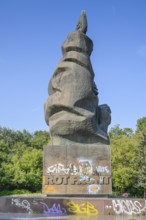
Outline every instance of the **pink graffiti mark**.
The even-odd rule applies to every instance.
[[[65,208],[61,208],[60,204],[58,204],[54,203],[52,207],[50,209],[47,204],[43,202],[40,202],[40,204],[42,204],[44,208],[44,214],[59,215],[66,215],[67,213]]]

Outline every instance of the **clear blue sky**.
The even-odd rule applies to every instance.
[[[82,9],[86,10],[88,21],[88,30],[87,35],[93,40],[94,46],[94,50],[91,56],[92,65],[95,73],[95,79],[99,92],[99,100],[100,104],[106,103],[111,107],[112,113],[112,122],[111,127],[119,123],[121,128],[129,127],[135,130],[137,119],[146,116],[146,0],[75,0],[71,1],[67,0],[0,0],[0,126],[17,130],[21,130],[25,129],[31,132],[38,130],[49,130],[44,120],[44,112],[43,105],[48,96],[47,91],[48,83],[61,57],[61,46],[69,33],[74,30]]]

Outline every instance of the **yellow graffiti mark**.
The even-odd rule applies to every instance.
[[[93,218],[91,216],[83,215],[78,215],[80,214],[76,215],[72,218],[70,219],[81,220],[91,220]]]
[[[55,193],[56,191],[55,187],[50,185],[44,185],[43,188],[43,193]]]
[[[45,176],[42,176],[42,183],[44,186],[45,182]]]
[[[68,211],[71,213],[80,214],[84,214],[92,216],[98,215],[98,210],[93,206],[95,205],[93,205],[89,202],[84,203],[80,204],[78,204],[74,202],[70,201],[72,202],[68,202],[67,205],[68,207]]]
[[[45,176],[42,176],[43,189],[43,193],[55,193],[56,191],[55,187],[52,185],[45,185]]]
[[[95,205],[93,205],[89,202],[87,202],[86,205],[87,211],[86,209],[87,215],[98,215],[98,210],[93,206]]]

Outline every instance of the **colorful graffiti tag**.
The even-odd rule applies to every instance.
[[[109,173],[109,167],[107,166],[98,166],[96,167],[97,173]]]
[[[65,168],[65,166],[63,164],[59,163],[56,164],[51,166],[50,165],[47,169],[47,172],[45,173],[50,174],[60,174],[60,173],[64,174],[68,174],[69,172],[69,168]]]
[[[44,214],[57,215],[66,215],[67,213],[65,208],[62,208],[60,204],[53,203],[55,204],[51,205],[53,206],[49,208],[47,204],[43,202],[40,202],[41,205],[43,205],[44,211],[43,212]]]
[[[121,199],[123,200],[118,199],[116,200],[112,200],[112,205],[106,205],[106,209],[108,209],[111,213],[112,209],[115,213],[115,214],[119,214],[134,215],[141,214],[142,212],[146,212],[146,200],[144,203],[140,201],[136,200],[129,200]]]
[[[47,193],[55,193],[58,188],[54,187],[48,187],[48,188],[45,186],[58,185],[87,185],[86,190],[87,193],[93,194],[97,194],[101,191],[103,190],[103,185],[107,185],[110,184],[110,179],[111,179],[109,166],[107,165],[94,164],[92,160],[90,160],[87,158],[78,158],[75,164],[71,163],[67,165],[65,165],[59,162],[53,165],[49,166],[46,164],[43,166],[45,167],[43,181],[43,190]]]
[[[16,207],[21,207],[21,208],[26,210],[27,211],[31,213],[32,211],[31,206],[30,208],[30,203],[26,200],[22,200],[21,202],[19,198],[12,198],[11,203],[13,205],[18,206]]]
[[[77,168],[74,164],[70,164],[66,167],[62,164],[60,163],[58,163],[54,165],[48,167],[46,173],[50,175],[53,174],[53,175],[56,174],[60,174],[65,175],[63,174],[77,175],[79,173]]]
[[[84,203],[80,204],[78,204],[74,202],[70,201],[72,202],[69,202],[67,203],[68,209],[67,208],[68,212],[76,214],[85,214],[90,216],[94,216],[98,215],[98,211],[94,206],[94,205],[89,202]]]
[[[101,189],[101,185],[97,184],[92,184],[88,186],[88,192],[92,194],[97,194]]]
[[[77,164],[73,164],[71,163],[66,166],[61,163],[59,163],[49,166],[46,169],[46,164],[45,167],[46,173],[49,175],[61,174],[63,175],[67,174],[74,175],[80,175],[82,178],[82,176],[97,175],[100,173],[109,173],[109,167],[107,166],[102,166],[100,165],[96,167],[96,166],[94,167],[91,160],[86,159],[84,160],[78,160],[78,162]]]

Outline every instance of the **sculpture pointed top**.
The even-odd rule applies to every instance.
[[[78,22],[76,26],[76,30],[79,31],[83,32],[85,35],[87,31],[87,18],[86,13],[83,9],[81,12],[81,14],[79,18]]]

